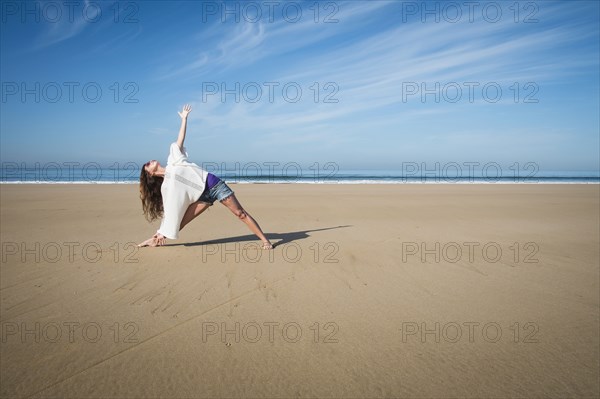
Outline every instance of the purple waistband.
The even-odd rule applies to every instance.
[[[219,178],[211,173],[208,173],[207,178],[207,185],[208,189],[210,189],[216,185],[220,180]]]

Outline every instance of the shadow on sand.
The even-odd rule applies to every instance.
[[[346,225],[344,226],[339,226],[326,228],[307,230],[284,233],[265,233],[265,236],[270,240],[274,247],[294,241],[305,239],[311,236],[307,233],[349,227],[352,225]],[[175,244],[167,244],[163,247],[176,246],[195,246],[213,244],[221,244],[239,242],[250,241],[250,242],[259,240],[257,236],[253,234],[238,236],[220,239],[187,243]]]

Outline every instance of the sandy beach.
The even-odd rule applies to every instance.
[[[137,249],[134,245],[153,235],[159,224],[144,221],[136,185],[4,185],[0,185],[2,250],[0,294],[1,345],[0,350],[0,397],[129,398],[230,398],[335,397],[474,398],[545,397],[595,398],[599,396],[600,186],[571,184],[383,185],[230,184],[244,208],[253,216],[276,247],[271,251],[258,249],[260,241],[225,207],[217,203],[181,231],[179,240],[168,240],[166,247]]]

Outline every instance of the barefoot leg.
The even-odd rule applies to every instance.
[[[198,201],[191,204],[186,211],[181,222],[180,227],[180,231],[186,225],[203,212],[212,204]]]
[[[263,249],[272,249],[273,247],[269,240],[267,239],[262,230],[258,224],[250,214],[246,212],[239,202],[234,193],[220,202],[229,209],[235,215],[249,227],[249,229],[261,239],[263,243]]]

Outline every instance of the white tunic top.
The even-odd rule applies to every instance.
[[[186,211],[190,204],[196,202],[204,190],[207,182],[208,172],[194,163],[188,162],[188,156],[185,145],[181,151],[179,147],[175,141],[170,147],[170,151],[165,169],[165,174],[161,189],[163,204],[163,217],[160,228],[156,231],[169,239],[177,239],[180,228],[180,224]]]

